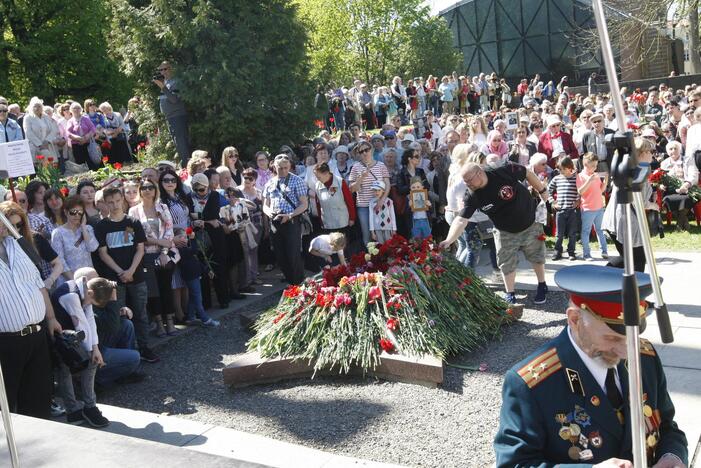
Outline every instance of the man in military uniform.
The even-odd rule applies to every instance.
[[[567,327],[554,339],[508,371],[505,378],[499,429],[494,442],[498,467],[533,466],[546,467],[559,466],[632,467],[632,450],[628,388],[625,329],[622,318],[620,270],[601,266],[581,265],[561,269],[555,276],[555,283],[570,294],[570,302],[567,312]],[[668,393],[662,365],[652,345],[646,340],[641,340],[642,398],[648,463],[657,468],[686,467],[688,454],[686,437],[674,421],[674,407]],[[636,273],[641,297],[646,297],[651,291],[650,278],[646,274]],[[641,329],[644,328],[645,301],[641,301]]]

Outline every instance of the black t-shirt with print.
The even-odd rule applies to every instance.
[[[146,237],[142,226],[140,222],[126,215],[120,222],[114,222],[107,218],[101,220],[95,227],[95,234],[99,244],[100,248],[107,247],[107,252],[119,267],[125,270],[130,269],[138,243],[145,243]],[[103,262],[98,267],[98,273],[103,277],[114,281],[121,282],[116,273]],[[144,281],[142,261],[133,276],[133,283],[138,283]]]
[[[485,170],[488,181],[484,187],[474,192],[466,191],[463,209],[460,216],[464,218],[470,218],[478,208],[491,219],[497,229],[513,233],[522,232],[533,224],[535,217],[535,212],[538,202],[530,196],[528,189],[522,183],[526,177],[527,169],[519,164],[508,163],[497,168],[489,168]]]

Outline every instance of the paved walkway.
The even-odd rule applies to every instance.
[[[669,390],[676,409],[676,419],[681,429],[685,431],[689,444],[690,461],[701,442],[701,285],[699,281],[701,269],[701,253],[691,252],[655,252],[658,272],[663,279],[662,290],[664,300],[668,305],[675,342],[668,344],[662,344],[655,314],[648,317],[648,326],[642,336],[648,339],[655,345],[664,366]],[[517,289],[532,296],[537,284],[536,276],[522,257],[517,276]],[[553,280],[556,271],[566,266],[590,262],[562,260],[555,262],[549,260],[546,264],[546,280],[551,290],[558,290]],[[482,276],[491,276],[491,267],[483,262],[488,258],[485,251],[480,265],[477,270]],[[701,468],[701,453],[697,453],[695,468]],[[595,264],[606,264],[602,259]]]

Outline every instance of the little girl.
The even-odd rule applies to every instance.
[[[337,255],[339,263],[346,266],[346,262],[343,250],[346,245],[346,238],[344,234],[340,232],[331,232],[333,233],[317,236],[310,242],[309,253],[324,260],[326,264],[332,264],[333,260],[333,255]]]

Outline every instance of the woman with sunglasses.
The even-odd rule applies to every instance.
[[[93,227],[88,224],[83,200],[78,196],[74,195],[66,199],[62,207],[66,222],[54,230],[51,237],[51,245],[58,255],[63,267],[63,281],[73,279],[73,272],[84,267],[94,267],[91,254],[97,250],[99,245],[94,233]]]
[[[227,147],[223,150],[221,164],[230,170],[231,174],[236,186],[241,185],[242,181],[242,173],[244,169],[243,164],[241,163],[238,150],[235,147],[231,146]]]
[[[165,168],[161,173],[159,181],[159,185],[160,201],[168,207],[173,223],[173,229],[179,228],[185,230],[191,226],[190,215],[192,208],[192,199],[185,191],[182,181],[173,168]],[[173,274],[171,286],[173,290],[174,306],[174,311],[176,323],[184,323],[188,300],[188,289],[185,281],[182,276],[180,269],[180,265],[177,263]],[[176,236],[174,240],[175,248],[187,248],[188,242],[181,237]]]
[[[531,156],[537,152],[537,146],[528,140],[528,131],[526,127],[522,125],[516,129],[516,139],[510,142],[509,156],[509,160],[524,166],[528,165]]]
[[[352,192],[356,193],[357,216],[361,228],[363,244],[364,248],[370,240],[369,217],[369,205],[374,196],[372,189],[372,185],[374,181],[383,181],[386,187],[385,191],[377,203],[377,207],[381,207],[389,194],[390,182],[390,173],[382,162],[374,161],[372,147],[370,143],[366,141],[361,141],[356,147],[358,155],[360,156],[360,163],[353,166],[349,178],[349,184]]]
[[[129,210],[129,216],[140,221],[146,235],[145,250],[143,263],[146,274],[146,281],[148,289],[148,298],[147,307],[156,325],[156,336],[161,337],[167,335],[172,336],[177,334],[174,322],[174,313],[173,298],[171,286],[173,270],[171,263],[175,264],[175,255],[178,250],[173,250],[174,244],[173,222],[168,206],[160,202],[158,189],[158,185],[150,180],[142,180],[139,187],[140,203]],[[166,328],[164,330],[163,321],[164,316]]]
[[[0,204],[0,210],[20,234],[23,237],[28,240],[30,245],[35,249],[41,259],[40,271],[42,279],[47,290],[51,289],[63,271],[61,262],[48,240],[38,233],[31,231],[28,219],[26,214],[19,205],[13,202],[4,202]]]

